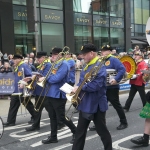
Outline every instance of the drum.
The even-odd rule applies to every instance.
[[[136,68],[136,63],[134,59],[130,56],[129,55],[125,55],[121,57],[120,60],[124,66],[126,70],[127,76],[126,78],[128,79],[133,78],[131,77],[135,74]]]

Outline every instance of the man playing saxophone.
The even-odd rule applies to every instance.
[[[92,119],[96,127],[96,130],[99,136],[100,136],[103,143],[104,147],[105,150],[112,150],[112,141],[111,136],[106,126],[106,122],[105,117],[106,111],[108,108],[107,100],[106,95],[106,69],[102,62],[98,61],[97,52],[98,50],[95,45],[91,44],[87,44],[81,47],[81,52],[84,60],[86,64],[81,72],[80,77],[79,83],[78,83],[77,87],[75,87],[73,91],[74,93],[80,88],[82,88],[79,94],[81,101],[78,106],[77,108],[80,112],[79,113],[79,118],[75,136],[75,140],[73,144],[72,150],[83,150],[87,131],[87,129]],[[96,75],[88,82],[81,87],[88,73],[92,71],[90,70],[94,67],[99,65],[100,66],[96,73]]]
[[[24,63],[22,59],[24,58],[20,55],[16,54],[15,56],[14,54],[13,60],[15,68],[14,74],[15,76],[15,90],[11,97],[10,105],[8,115],[7,121],[8,122],[4,123],[5,128],[7,126],[14,126],[16,122],[16,118],[17,114],[21,101],[24,102],[24,97],[18,95],[18,94],[23,93],[23,89],[19,89],[18,87],[18,83],[21,79],[22,81],[23,76],[28,77],[32,76],[32,74],[31,70],[28,65]],[[34,107],[31,101],[30,101],[26,107],[29,112],[31,115],[32,116],[31,119],[34,118]],[[22,87],[22,85],[19,86]]]

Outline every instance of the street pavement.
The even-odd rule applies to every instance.
[[[24,111],[24,107],[23,110],[23,115],[20,114],[21,110],[18,111],[17,121],[16,122],[16,126],[4,128],[4,132],[3,136],[0,140],[0,150],[36,150],[71,150],[72,146],[69,142],[71,140],[72,136],[72,135],[68,127],[64,127],[62,130],[58,131],[58,138],[59,142],[57,143],[43,145],[40,141],[48,137],[49,136],[50,132],[49,120],[47,112],[43,110],[41,122],[41,128],[39,131],[27,132],[24,129],[29,126],[31,126],[27,123],[30,119],[30,115],[29,114],[25,115]],[[130,139],[134,137],[136,138],[141,135],[143,134],[144,128],[144,119],[140,118],[139,115],[140,110],[141,112],[142,104],[139,94],[137,93],[134,99],[130,109],[126,114],[127,119],[129,125],[127,129],[121,130],[116,130],[116,128],[119,124],[119,120],[118,116],[116,112],[112,106],[109,106],[109,110],[107,111],[106,118],[107,126],[110,132],[112,137],[113,145],[114,150],[148,150],[150,149],[149,145],[148,147],[141,147],[137,146],[130,142]],[[99,137],[95,131],[89,131],[88,129],[87,133],[85,145],[84,150],[104,150],[103,145]],[[9,105],[10,100],[4,99],[6,100],[0,100],[0,116],[2,117],[3,121],[6,121],[7,113],[8,113]],[[120,96],[120,101],[123,107],[128,96],[128,92],[125,93],[121,93]],[[78,113],[75,113],[72,118],[73,122],[77,125],[78,117]],[[66,111],[70,105],[70,102],[67,102],[66,107]],[[73,109],[73,108],[69,111],[71,112],[67,115],[70,115]],[[90,126],[92,126],[94,122],[91,122]]]

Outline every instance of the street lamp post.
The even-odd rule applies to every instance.
[[[91,35],[91,41],[94,45],[94,37],[93,28],[94,30],[93,25],[93,4],[92,6],[93,2],[92,0],[90,4],[91,6],[91,13],[92,17],[91,15],[92,22]]]
[[[35,40],[36,52],[40,51],[39,50],[38,47],[38,30],[37,17],[37,13],[36,4],[36,0],[34,0],[34,13],[35,27]]]

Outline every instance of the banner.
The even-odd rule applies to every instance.
[[[0,95],[8,95],[13,93],[15,89],[14,84],[15,80],[14,73],[12,72],[8,73],[0,73]]]

